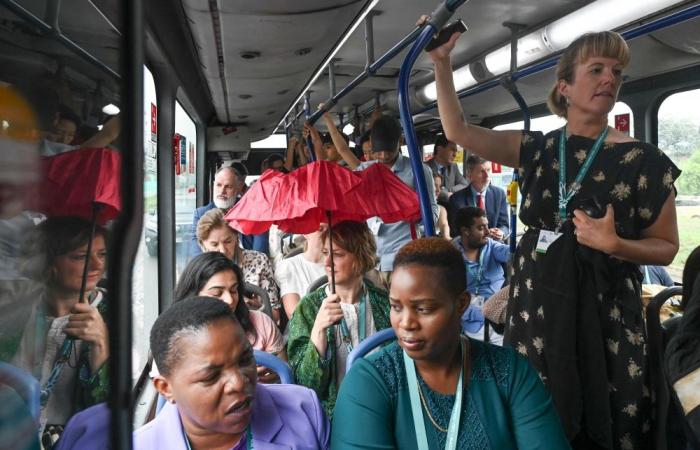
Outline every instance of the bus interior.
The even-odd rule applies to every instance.
[[[48,193],[32,194],[44,177],[40,157],[60,153],[60,146],[111,147],[121,155],[121,170],[113,181],[121,191],[121,212],[111,221],[105,280],[100,281],[110,295],[110,382],[107,400],[113,414],[111,426],[113,449],[131,448],[131,432],[153,415],[155,391],[149,382],[149,330],[158,315],[169,306],[178,277],[188,260],[194,210],[212,201],[212,184],[217,168],[239,162],[246,167],[249,185],[261,174],[260,165],[274,153],[284,156],[289,137],[301,138],[302,128],[310,116],[320,131],[327,132],[317,108],[329,109],[336,126],[347,134],[353,148],[374,111],[400,117],[400,96],[407,100],[423,160],[430,159],[440,126],[432,62],[423,50],[409,71],[407,93],[399,90],[401,68],[420,30],[416,20],[438,7],[438,3],[413,0],[301,0],[297,1],[133,0],[0,0],[0,87],[5,91],[2,122],[1,223],[3,283],[16,278],[22,238],[30,231],[16,219],[21,213],[34,227],[41,219],[27,213]],[[683,172],[676,184],[680,250],[667,270],[678,285],[688,254],[700,244],[700,71],[700,1],[665,0],[616,1],[612,0],[472,0],[459,5],[448,22],[460,18],[467,27],[452,54],[453,74],[466,121],[491,129],[522,129],[526,120],[532,130],[547,132],[565,123],[547,110],[546,99],[552,85],[557,56],[576,37],[587,31],[616,30],[628,39],[631,55],[617,103],[609,116],[609,124],[639,140],[658,145]],[[17,306],[12,289],[0,289],[0,324],[10,319]],[[507,189],[513,168],[497,167],[490,182]],[[29,156],[13,157],[12,146],[37,144],[43,144]],[[469,148],[460,148],[456,161],[465,173]],[[61,120],[69,115],[62,107],[73,113],[75,127],[61,130]],[[40,134],[22,131],[16,123],[27,123]],[[51,145],[44,145],[47,133],[59,134]],[[78,180],[84,173],[63,173]],[[58,194],[53,201],[69,200]]]

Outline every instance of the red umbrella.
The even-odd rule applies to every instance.
[[[98,224],[103,224],[117,217],[121,209],[120,188],[121,158],[119,152],[106,148],[74,150],[42,158],[43,177],[40,188],[38,209],[48,216],[65,216],[69,215],[82,217],[92,221],[97,208],[97,215],[94,219]]]
[[[310,233],[318,230],[321,222],[363,221],[378,215],[386,224],[406,220],[416,220],[421,216],[416,193],[406,185],[389,169],[381,164],[375,164],[360,172],[353,172],[332,162],[318,161],[306,165],[288,174],[266,172],[246,193],[225,217],[231,227],[245,234],[257,234],[267,231],[273,223],[283,231],[294,233]]]

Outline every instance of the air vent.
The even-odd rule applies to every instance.
[[[238,118],[241,119],[246,119],[250,116],[248,115],[238,115]]]
[[[248,94],[242,94],[238,96],[239,98],[244,100],[252,98],[252,95]]]
[[[311,47],[304,47],[306,48],[302,48],[295,51],[295,54],[298,56],[302,56],[310,53],[312,49]]]
[[[269,111],[265,114],[269,116],[276,114],[276,111]]]
[[[258,51],[243,51],[240,53],[240,57],[244,59],[249,60],[257,58],[261,56],[261,53]]]
[[[289,89],[284,89],[279,91],[278,90],[277,95],[283,95],[289,92]]]

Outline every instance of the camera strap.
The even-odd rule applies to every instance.
[[[605,127],[595,142],[573,182],[569,191],[566,188],[566,126],[563,126],[559,142],[559,215],[562,222],[566,220],[567,213],[566,210],[568,203],[579,190],[583,180],[598,153],[602,147],[608,132],[608,126]]]

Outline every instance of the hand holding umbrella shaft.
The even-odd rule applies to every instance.
[[[325,355],[328,343],[327,338],[327,329],[332,326],[341,321],[343,317],[343,313],[340,304],[340,297],[336,294],[332,294],[324,299],[318,312],[311,333],[311,339],[318,352],[321,357],[325,357]]]

